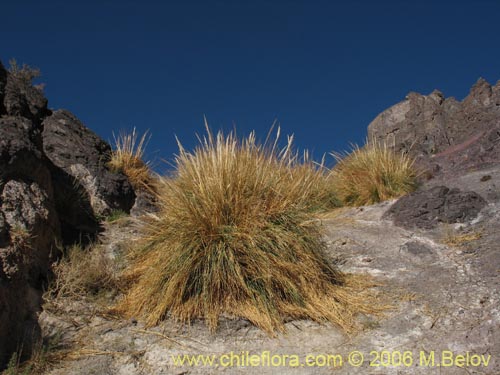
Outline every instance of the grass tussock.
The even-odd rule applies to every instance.
[[[414,160],[408,155],[404,153],[396,153],[385,144],[375,141],[371,141],[361,148],[355,145],[350,154],[331,154],[337,159],[337,163],[332,172],[332,180],[337,196],[345,205],[358,206],[377,203],[386,200],[399,197],[416,189],[417,185],[417,173],[414,167]]]
[[[118,279],[116,268],[112,259],[106,255],[101,246],[95,246],[85,249],[80,246],[74,245],[68,249],[61,260],[53,266],[54,279],[44,297],[46,308],[55,307],[68,300],[79,299],[91,296],[96,296],[103,292],[108,292],[118,290],[120,285]]]
[[[124,173],[128,178],[134,189],[149,187],[152,181],[151,171],[149,165],[143,160],[145,149],[150,138],[148,130],[140,137],[135,128],[130,133],[120,132],[118,136],[114,136],[115,149],[112,153],[108,166],[112,171]]]
[[[325,255],[325,247],[319,226],[312,213],[331,193],[322,170],[303,160],[292,150],[292,138],[282,150],[277,147],[279,129],[275,141],[260,144],[253,133],[241,141],[233,133],[212,135],[209,130],[194,152],[187,151],[179,144],[180,151],[175,160],[176,171],[172,177],[160,179],[158,193],[161,210],[144,224],[143,238],[131,253],[132,266],[124,275],[131,283],[129,291],[117,309],[126,315],[142,318],[149,327],[170,316],[185,322],[202,317],[211,330],[217,327],[219,317],[223,314],[247,319],[270,334],[284,330],[284,321],[290,318],[308,318],[321,322],[329,321],[348,330],[353,327],[353,316],[359,312],[369,313],[377,309],[366,288],[366,282],[341,274]]]

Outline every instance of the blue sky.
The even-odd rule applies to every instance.
[[[67,108],[106,140],[112,140],[112,132],[135,127],[142,132],[149,128],[153,136],[149,145],[149,156],[170,159],[176,150],[175,134],[188,149],[196,144],[195,133],[203,133],[203,114],[213,129],[232,129],[234,125],[243,135],[254,129],[263,138],[275,119],[279,122],[285,134],[295,133],[297,147],[310,149],[316,158],[332,150],[341,151],[349,148],[349,142],[363,143],[368,123],[380,112],[403,99],[410,90],[428,94],[437,87],[447,95],[462,99],[480,76],[493,83],[500,79],[500,50],[498,46],[500,10],[500,1],[491,0],[467,1],[286,1],[271,0],[237,1],[24,1],[4,0],[2,4],[0,59],[6,64],[10,58],[40,68],[50,108]]]

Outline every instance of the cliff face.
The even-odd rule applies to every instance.
[[[415,156],[420,164],[436,175],[444,175],[472,169],[485,167],[499,161],[500,151],[500,80],[494,87],[483,79],[479,79],[471,89],[469,94],[462,102],[452,98],[445,98],[441,92],[435,91],[428,96],[415,93],[409,93],[405,100],[391,107],[380,114],[369,124],[368,135],[370,139],[384,141],[397,151],[406,151]]]
[[[29,77],[23,70],[8,72],[0,61],[0,368],[7,362],[13,352],[22,346],[24,354],[29,355],[31,343],[40,335],[36,315],[41,303],[41,292],[49,271],[50,264],[60,251],[60,244],[66,245],[94,238],[101,228],[96,217],[108,214],[115,210],[131,211],[135,198],[134,192],[125,175],[110,172],[105,165],[110,157],[111,147],[86,127],[73,115],[65,110],[53,111],[47,107],[47,100],[40,89],[33,86]]]

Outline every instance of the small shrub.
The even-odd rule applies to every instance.
[[[352,152],[346,155],[336,153],[332,154],[338,161],[332,172],[332,183],[339,199],[346,205],[358,206],[377,203],[389,199],[398,197],[415,190],[417,186],[417,173],[414,167],[414,160],[408,155],[404,153],[396,153],[384,144],[373,140],[361,148],[357,146],[353,146]]]
[[[151,182],[151,172],[148,164],[143,161],[144,152],[150,137],[149,138],[147,130],[140,138],[134,127],[132,133],[121,132],[118,136],[114,136],[115,146],[115,150],[112,152],[110,161],[107,164],[112,171],[124,173],[128,178],[130,182],[135,189],[148,187]]]
[[[35,79],[40,77],[42,72],[37,68],[31,67],[25,64],[20,67],[15,59],[10,59],[9,62],[10,67],[9,68],[9,72],[13,77],[26,86],[32,86]],[[34,86],[34,87],[40,91],[43,91],[44,84],[39,84]]]
[[[143,237],[131,253],[132,266],[124,275],[131,283],[131,288],[117,309],[126,315],[142,318],[149,327],[170,316],[186,322],[196,318],[204,318],[209,329],[216,329],[221,313],[245,318],[270,334],[283,330],[286,318],[309,318],[319,322],[329,321],[348,329],[352,328],[354,312],[369,312],[377,309],[366,294],[361,293],[352,279],[340,273],[324,254],[325,247],[319,227],[311,213],[323,194],[316,184],[324,178],[322,171],[300,163],[298,155],[292,151],[292,138],[283,150],[278,149],[277,142],[258,144],[254,133],[240,141],[233,133],[213,135],[209,130],[208,135],[200,140],[201,145],[190,153],[179,144],[180,151],[175,160],[176,170],[172,177],[160,179],[158,193],[160,212],[144,223]]]

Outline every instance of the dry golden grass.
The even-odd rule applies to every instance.
[[[284,320],[291,318],[308,318],[321,322],[329,321],[349,330],[354,326],[353,316],[359,312],[369,313],[377,310],[372,291],[368,290],[369,283],[358,277],[345,276],[327,259],[320,229],[312,215],[321,200],[330,195],[331,189],[321,190],[321,186],[327,187],[322,167],[314,168],[311,162],[302,163],[298,154],[293,151],[290,137],[286,147],[280,150],[277,145],[279,130],[275,141],[259,144],[253,134],[239,141],[234,134],[210,134],[200,140],[201,145],[192,152],[188,152],[179,144],[180,151],[175,160],[176,170],[172,177],[160,179],[158,193],[161,211],[144,222],[143,238],[131,253],[131,266],[124,276],[131,283],[129,292],[116,308],[126,315],[142,318],[149,327],[170,316],[184,322],[197,318],[203,318],[210,329],[216,329],[221,314],[245,318],[271,335],[284,329]]]
[[[401,196],[416,189],[417,185],[417,173],[414,167],[414,161],[409,155],[392,151],[386,144],[373,141],[362,147],[354,146],[352,152],[346,155],[336,153],[332,154],[337,160],[337,165],[333,168],[331,177],[334,185],[334,189],[339,199],[346,205],[358,206],[376,203]]]
[[[75,299],[79,299],[98,294],[104,291],[110,291],[119,289],[118,277],[115,264],[104,252],[102,246],[95,246],[85,249],[75,245],[68,249],[65,255],[58,263],[53,266],[54,279],[48,290],[44,295],[45,308],[56,307],[68,300]]]
[[[323,212],[321,213],[331,212],[333,208],[337,208],[341,206],[341,202],[338,198],[333,186],[331,179],[331,174],[328,169],[324,166],[324,159],[319,164],[310,159],[309,154],[305,152],[299,162],[298,155],[294,155],[293,167],[290,171],[291,175],[291,180],[306,180],[310,182],[304,194],[303,200],[306,202],[307,210],[311,212]],[[293,141],[290,138],[289,142]]]
[[[473,241],[480,239],[482,236],[482,231],[474,231],[472,232],[459,234],[449,228],[446,227],[444,237],[442,242],[448,246],[455,247],[462,247]]]
[[[111,155],[111,159],[108,163],[109,168],[113,171],[124,173],[128,178],[130,182],[135,189],[149,187],[151,183],[151,172],[148,163],[143,162],[144,152],[150,137],[146,131],[140,138],[134,127],[131,133],[121,132],[118,136],[114,136],[115,148]]]

